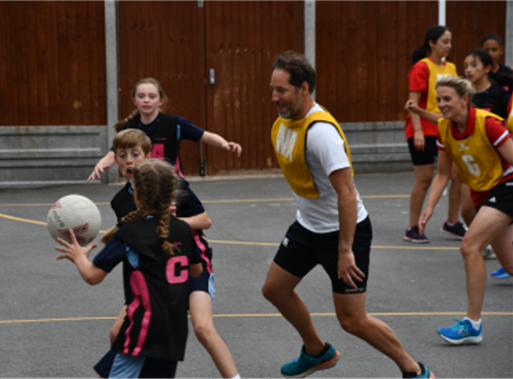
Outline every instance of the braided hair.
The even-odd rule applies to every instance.
[[[174,247],[167,239],[169,232],[169,208],[174,198],[177,185],[177,176],[172,165],[164,161],[156,159],[149,159],[135,166],[133,170],[135,189],[138,193],[140,201],[140,208],[128,214],[120,220],[121,224],[140,218],[149,213],[158,213],[160,217],[157,232],[161,240],[164,251],[172,255]],[[115,226],[102,238],[102,242],[107,243],[118,228]]]
[[[157,89],[161,100],[164,100],[162,106],[160,107],[160,111],[164,110],[169,100],[164,91],[159,81],[153,78],[150,77],[139,80],[132,91],[132,98],[135,99],[136,92],[139,85],[144,84],[150,84],[154,85]],[[123,126],[134,118],[138,115],[140,110],[136,109],[130,113],[125,119],[120,120],[113,126],[117,133]]]

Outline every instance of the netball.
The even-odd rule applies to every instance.
[[[55,240],[59,237],[71,243],[71,237],[68,229],[73,229],[75,235],[79,244],[83,246],[91,242],[97,235],[101,227],[101,215],[97,206],[88,198],[80,195],[72,194],[63,197],[56,201],[49,211],[47,217],[47,226],[51,235]]]

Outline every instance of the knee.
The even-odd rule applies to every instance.
[[[277,295],[278,292],[275,287],[266,282],[263,286],[262,289],[262,293],[265,299],[266,299],[272,303],[273,303],[276,298],[280,296]]]
[[[207,344],[213,339],[217,332],[216,331],[214,326],[206,323],[199,323],[194,325],[194,331],[197,338],[200,342],[203,345]]]
[[[432,179],[432,177],[425,176],[421,176],[416,179],[416,181],[417,187],[425,191],[427,191],[431,183]]]
[[[355,317],[339,317],[339,322],[341,326],[344,330],[345,331],[353,335],[358,336],[362,327],[364,319]]]
[[[474,244],[470,242],[467,238],[464,238],[461,244],[460,249],[463,259],[467,259],[471,257],[471,256],[475,254],[479,254],[480,256],[480,253]]]

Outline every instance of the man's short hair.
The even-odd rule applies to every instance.
[[[289,83],[298,89],[305,80],[309,86],[309,90],[310,94],[314,93],[316,81],[316,72],[304,55],[291,51],[287,51],[278,56],[273,65],[273,71],[279,69],[289,72],[290,76]]]

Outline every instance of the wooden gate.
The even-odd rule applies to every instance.
[[[207,173],[211,175],[277,168],[269,137],[270,128],[277,114],[270,100],[269,82],[272,62],[277,54],[288,49],[300,50],[302,45],[302,2],[255,2],[237,1],[215,2],[136,2],[119,2],[120,44],[120,115],[125,118],[134,108],[131,98],[131,92],[135,83],[143,77],[151,76],[160,81],[171,102],[165,111],[183,116],[201,128],[218,133],[227,139],[239,142],[243,147],[243,155],[238,159],[231,153],[215,148],[203,147],[207,165]],[[199,171],[199,144],[183,141],[181,155],[186,175],[197,175]],[[215,83],[210,83],[211,69],[215,76]]]

